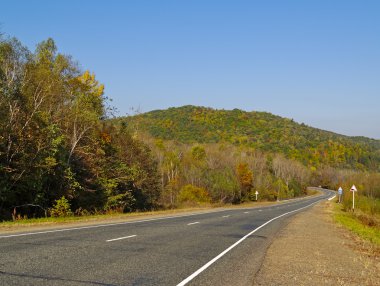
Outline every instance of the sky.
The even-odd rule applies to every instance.
[[[249,1],[231,0],[172,0],[109,0],[54,1],[40,0],[10,1],[0,0],[0,32],[17,38],[33,51],[38,43],[50,37],[54,39],[60,52],[71,56],[79,62],[82,69],[94,72],[98,80],[105,84],[105,95],[113,99],[112,103],[119,111],[118,115],[132,114],[136,109],[141,112],[191,104],[221,109],[242,109],[248,111],[265,111],[301,122],[311,126],[351,136],[366,136],[380,140],[380,1],[362,0],[276,0]]]

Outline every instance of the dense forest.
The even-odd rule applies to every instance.
[[[1,37],[0,45],[0,219],[16,219],[25,215],[29,217],[49,215],[53,216],[78,215],[203,205],[237,203],[255,200],[255,192],[259,191],[259,200],[273,200],[290,198],[307,194],[307,186],[320,185],[334,188],[340,185],[349,185],[354,178],[366,197],[380,198],[380,179],[378,173],[380,166],[380,142],[369,138],[344,136],[313,128],[268,113],[219,110],[201,107],[187,106],[117,118],[112,117],[112,108],[104,94],[104,87],[92,72],[79,68],[79,64],[69,56],[59,53],[53,40],[49,39],[40,43],[32,53],[16,39]]]

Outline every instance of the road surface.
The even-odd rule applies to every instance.
[[[331,197],[332,193],[327,191],[323,195],[306,199],[283,202],[276,205],[258,208],[212,210],[207,212],[102,225],[50,230],[28,233],[0,234],[0,285],[153,285],[251,285],[254,275],[258,271],[270,241],[292,215],[302,211],[321,200]]]

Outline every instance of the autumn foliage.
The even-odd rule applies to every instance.
[[[356,178],[365,192],[365,197],[378,200],[378,173],[380,166],[380,141],[366,138],[352,138],[313,128],[268,113],[258,112],[246,112],[236,109],[230,111],[190,106],[150,112],[127,117],[112,118],[112,109],[104,93],[105,88],[92,72],[80,69],[71,57],[59,53],[53,40],[49,39],[40,43],[34,52],[30,51],[16,39],[0,38],[0,219],[9,219],[21,215],[34,216],[37,212],[22,207],[35,205],[41,210],[51,210],[51,215],[58,216],[171,208],[190,205],[239,203],[254,199],[254,192],[259,191],[258,200],[272,200],[290,198],[305,195],[307,185],[320,185],[333,187]],[[373,212],[379,209],[377,205],[366,205]]]

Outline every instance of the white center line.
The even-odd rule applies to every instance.
[[[132,235],[124,237],[123,237],[107,240],[106,241],[106,242],[110,242],[120,240],[130,238],[138,236],[136,235]]]
[[[231,215],[227,215],[223,216],[223,218],[231,217],[229,216]]]
[[[200,222],[195,222],[187,224],[188,225],[200,224],[198,223]]]

